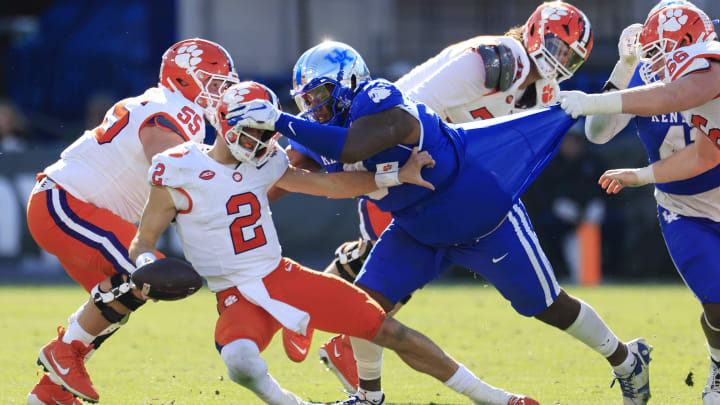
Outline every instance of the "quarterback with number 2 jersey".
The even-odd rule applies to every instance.
[[[131,257],[139,261],[150,254],[159,236],[175,217],[185,254],[217,295],[218,319],[215,332],[216,345],[233,381],[246,387],[266,403],[275,405],[308,404],[293,393],[283,389],[268,373],[268,366],[260,355],[281,326],[301,334],[312,328],[364,338],[394,350],[409,365],[442,381],[448,380],[461,365],[447,355],[429,339],[386,316],[382,308],[363,291],[338,277],[313,271],[283,257],[272,220],[267,194],[273,183],[288,191],[343,198],[375,192],[405,183],[435,189],[420,176],[421,168],[435,165],[429,154],[414,149],[403,167],[393,172],[313,173],[289,165],[285,152],[275,146],[277,132],[229,125],[226,119],[228,109],[243,101],[261,99],[278,108],[277,97],[266,87],[254,82],[241,82],[224,92],[214,124],[219,134],[211,148],[186,143],[155,157],[149,175],[152,188],[136,235],[130,249]],[[473,376],[468,383],[474,384],[474,392],[457,391],[488,404],[507,405],[508,398],[523,399],[490,386]]]

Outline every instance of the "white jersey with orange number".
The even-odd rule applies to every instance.
[[[280,148],[275,147],[269,160],[259,167],[244,163],[233,165],[223,165],[207,155],[209,146],[188,142],[154,156],[148,176],[150,183],[169,187],[179,213],[176,218],[178,234],[182,242],[185,257],[208,282],[209,288],[215,292],[260,279],[270,273],[279,265],[281,258],[281,248],[274,225],[267,195],[268,190],[288,169],[288,159],[286,153]]]
[[[667,71],[673,81],[690,73],[706,71],[712,68],[710,61],[720,62],[720,42],[712,41],[680,48],[669,55],[666,60]],[[715,98],[700,106],[682,112],[684,120],[692,125],[713,142],[720,149],[720,93]]]
[[[519,89],[532,69],[531,62],[522,44],[514,38],[507,36],[479,36],[446,47],[437,55],[418,66],[397,81],[395,85],[411,98],[429,106],[446,121],[454,123],[462,123],[507,115],[528,108],[517,104],[529,89],[534,90],[534,96],[528,103],[528,107],[540,107],[555,103],[559,88],[555,80],[539,80],[524,89]],[[485,86],[485,64],[477,48],[481,45],[499,45],[500,43],[510,49],[515,60],[515,70],[511,85],[506,91],[496,91]]]
[[[142,96],[125,99],[117,103],[108,111],[102,124],[93,130],[88,130],[72,144],[63,151],[59,160],[45,169],[45,173],[53,180],[78,199],[109,210],[133,224],[139,220],[150,189],[146,179],[150,164],[146,157],[139,136],[140,130],[151,120],[169,121],[177,129],[182,132],[182,138],[202,143],[205,136],[205,126],[203,113],[199,106],[189,101],[179,93],[161,87],[148,89]]]

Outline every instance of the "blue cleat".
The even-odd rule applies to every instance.
[[[627,345],[629,352],[636,358],[636,365],[634,369],[630,374],[624,376],[620,376],[612,372],[615,377],[610,387],[614,386],[615,382],[619,382],[622,393],[624,405],[646,405],[651,396],[649,382],[649,362],[651,361],[650,354],[653,348],[649,346],[644,338],[639,338],[629,342]]]

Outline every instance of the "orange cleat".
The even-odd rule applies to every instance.
[[[529,397],[521,396],[514,395],[508,400],[507,405],[539,405],[539,402]]]
[[[47,374],[44,374],[40,381],[35,386],[32,391],[28,394],[27,401],[28,405],[84,405],[81,401],[76,398],[69,392],[65,390],[59,385],[53,382]]]
[[[38,359],[38,365],[42,365],[67,391],[76,396],[93,403],[99,401],[99,395],[96,391],[85,368],[84,359],[87,353],[94,348],[92,344],[86,347],[82,342],[77,341],[73,341],[69,344],[62,342],[62,338],[65,333],[64,328],[58,327],[58,337],[41,349]]]
[[[357,392],[358,388],[358,379],[357,368],[349,336],[345,335],[339,335],[332,338],[320,347],[319,352],[319,357],[329,370],[333,372],[340,381],[347,392]]]
[[[308,328],[307,335],[302,335],[283,327],[282,333],[283,339],[283,345],[288,358],[295,362],[302,362],[307,356],[312,341],[313,329]]]

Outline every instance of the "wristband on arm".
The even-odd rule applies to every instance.
[[[637,169],[635,173],[638,178],[640,185],[650,184],[651,183],[655,183],[655,178],[653,168],[653,164],[642,168]]]
[[[403,183],[399,179],[399,162],[389,162],[387,163],[376,164],[375,181],[376,184],[380,189],[399,185]]]
[[[324,156],[332,159],[339,160],[347,137],[348,131],[346,128],[321,124],[299,118],[287,113],[281,113],[280,117],[275,124],[275,130],[316,152]]]

